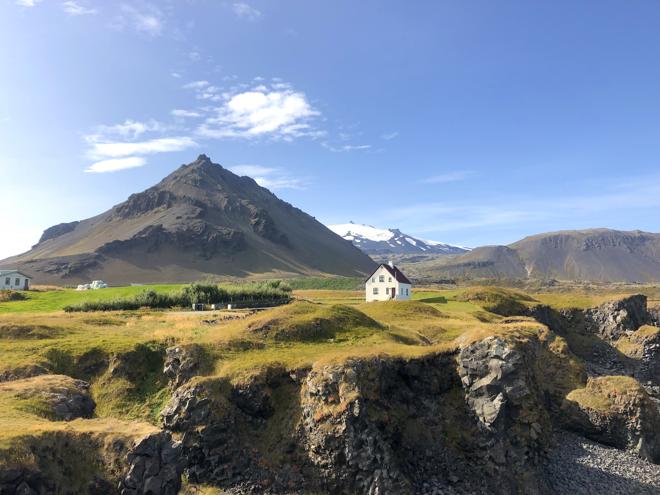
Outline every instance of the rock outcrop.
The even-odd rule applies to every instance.
[[[183,470],[181,455],[181,444],[172,440],[171,435],[167,432],[159,432],[147,436],[136,443],[127,456],[128,469],[126,474],[120,482],[120,495],[177,495],[181,487],[181,474]]]
[[[624,449],[634,450],[643,458],[655,463],[660,463],[660,415],[656,406],[638,382],[631,378],[618,376],[619,377],[602,377],[589,379],[585,388],[575,390],[568,395],[563,407],[565,425],[587,437],[605,444]]]
[[[632,332],[644,325],[651,322],[652,318],[647,309],[647,297],[643,295],[634,295],[605,303],[595,308],[585,311],[585,320],[589,330],[597,334],[602,338],[610,342],[619,338],[628,332]]]
[[[462,349],[458,358],[460,375],[466,394],[466,401],[478,421],[482,445],[488,450],[487,465],[489,471],[499,473],[499,477],[506,478],[505,473],[513,474],[510,479],[512,491],[530,491],[539,490],[533,469],[538,463],[552,436],[552,429],[548,412],[543,406],[541,390],[534,372],[540,346],[535,338],[523,345],[494,336],[474,343]]]

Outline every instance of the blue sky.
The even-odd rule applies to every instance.
[[[0,181],[2,195],[0,258],[25,250],[52,224],[94,216],[153,184],[180,165],[204,152],[221,165],[255,177],[279,196],[327,223],[358,222],[399,229],[421,237],[470,246],[512,242],[526,235],[551,230],[598,227],[660,231],[660,3],[656,1],[400,1],[203,1],[120,2],[39,0],[0,0]]]

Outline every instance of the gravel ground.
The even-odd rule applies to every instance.
[[[557,436],[558,446],[550,455],[548,462],[543,467],[543,474],[550,491],[557,495],[599,495],[604,494],[611,495],[660,494],[660,465],[656,465],[641,459],[634,454],[599,444],[567,432],[558,432]]]

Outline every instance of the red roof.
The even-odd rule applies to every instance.
[[[412,285],[412,282],[395,266],[391,266],[388,264],[382,264],[373,272],[375,273],[380,267],[384,267],[392,276],[395,280],[401,283],[408,284]],[[368,281],[371,276],[366,280]]]

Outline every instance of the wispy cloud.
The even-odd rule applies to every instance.
[[[97,127],[98,133],[95,137],[111,135],[115,135],[127,138],[135,139],[147,132],[160,132],[166,130],[167,126],[153,119],[143,122],[127,119],[123,123],[111,125],[102,125]]]
[[[317,137],[321,133],[311,126],[311,120],[321,114],[311,106],[304,93],[296,91],[287,84],[277,83],[270,86],[261,85],[249,90],[236,90],[219,93],[213,86],[203,85],[197,89],[199,98],[207,99],[206,95],[212,95],[208,99],[218,98],[222,101],[222,105],[214,109],[215,115],[208,118],[197,130],[198,135],[211,138],[255,138],[266,137],[289,141],[302,136]]]
[[[615,185],[601,184],[591,192],[587,191],[588,185],[583,185],[584,192],[579,195],[565,195],[555,194],[551,197],[534,198],[509,196],[505,198],[493,197],[476,202],[461,202],[447,203],[437,202],[416,204],[385,212],[385,222],[403,224],[412,231],[421,233],[430,232],[443,232],[490,227],[517,227],[524,223],[533,224],[536,231],[544,230],[543,224],[566,224],[581,219],[590,224],[591,219],[606,212],[617,212],[629,210],[656,208],[660,206],[660,176],[633,179],[626,182],[619,181]]]
[[[422,182],[430,184],[438,184],[456,182],[462,181],[477,175],[475,171],[467,170],[459,170],[437,175],[435,175],[424,179]]]
[[[93,8],[86,7],[78,2],[71,0],[62,3],[62,8],[66,14],[76,16],[97,14],[97,10]]]
[[[192,138],[185,136],[179,136],[177,137],[166,137],[134,142],[106,142],[90,141],[91,148],[87,151],[87,156],[94,159],[124,157],[135,155],[141,155],[159,153],[181,151],[198,145]]]
[[[256,165],[237,165],[229,168],[234,173],[241,176],[248,176],[252,178],[261,186],[271,190],[284,189],[305,189],[305,181],[300,178],[290,176],[283,170],[279,168],[267,167]]]
[[[241,2],[237,2],[232,5],[233,12],[237,17],[251,21],[255,21],[261,18],[262,14],[259,10],[253,7],[246,3]]]
[[[43,0],[16,0],[14,4],[25,7],[34,7]]]
[[[159,36],[162,32],[164,28],[164,17],[161,11],[155,5],[146,3],[141,5],[141,8],[136,8],[135,6],[127,4],[123,4],[119,7],[121,13],[117,20],[117,26],[121,28],[127,23],[131,25],[136,31],[144,33],[151,36]]]
[[[84,171],[90,173],[102,173],[113,172],[121,170],[140,167],[146,165],[146,160],[142,157],[126,157],[124,158],[108,159],[95,162]]]
[[[171,111],[171,115],[175,117],[182,118],[193,118],[202,117],[201,113],[194,111],[182,109],[175,109]]]
[[[372,146],[368,144],[364,144],[356,145],[349,144],[336,146],[326,142],[321,145],[330,151],[335,153],[346,152],[364,150],[368,150],[372,148]]]
[[[385,133],[381,135],[381,139],[386,140],[391,140],[396,138],[399,136],[399,132],[397,131],[392,131],[394,132]]]

